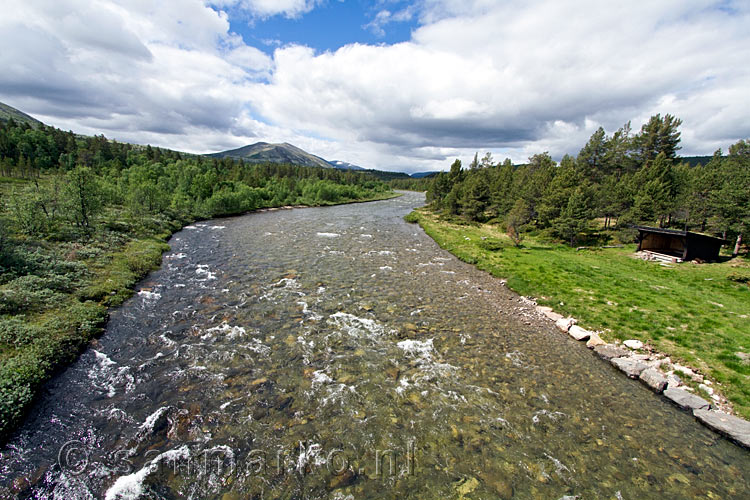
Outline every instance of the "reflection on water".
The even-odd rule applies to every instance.
[[[20,433],[2,450],[0,484],[15,496],[41,498],[214,498],[224,500],[251,498],[559,498],[569,495],[585,498],[737,498],[749,496],[750,454],[701,427],[695,420],[593,357],[590,352],[532,316],[530,306],[494,280],[440,250],[418,227],[404,223],[400,217],[423,202],[423,195],[408,194],[398,199],[358,205],[261,213],[189,226],[174,236],[162,269],[150,275],[139,293],[113,314],[106,335],[72,367],[54,381]]]

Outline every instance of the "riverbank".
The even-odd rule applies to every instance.
[[[459,225],[440,220],[436,214],[422,208],[410,214],[410,220],[418,223],[442,247],[466,262],[507,281],[507,286],[523,296],[533,297],[539,305],[550,307],[560,314],[578,319],[585,329],[597,331],[606,342],[618,342],[631,339],[641,341],[647,350],[668,354],[679,367],[676,373],[697,394],[714,402],[714,394],[725,397],[736,414],[746,419],[750,418],[750,332],[746,329],[750,311],[750,290],[746,277],[750,275],[750,264],[744,258],[716,264],[662,266],[633,258],[634,246],[582,251],[529,238],[518,248],[497,227],[488,225]]]
[[[91,341],[103,332],[110,308],[118,306],[134,293],[135,284],[161,264],[162,253],[169,250],[168,239],[185,226],[203,219],[198,217],[157,214],[135,215],[117,207],[107,209],[100,214],[92,232],[86,239],[37,239],[12,234],[13,242],[9,244],[9,235],[0,235],[4,261],[8,266],[0,269],[0,293],[3,299],[0,305],[0,443],[4,441],[20,422],[44,383],[75,360]],[[338,203],[324,202],[306,206],[323,206],[388,199],[401,195],[390,190],[360,199],[345,199]],[[271,204],[256,211],[282,208]],[[19,276],[8,276],[12,267]],[[222,215],[243,215],[249,212]]]

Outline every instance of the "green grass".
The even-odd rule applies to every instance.
[[[719,390],[732,402],[736,413],[750,419],[750,366],[737,356],[737,352],[750,353],[750,287],[745,279],[750,273],[750,263],[745,259],[735,259],[722,263],[697,265],[690,262],[667,267],[633,258],[635,247],[577,251],[566,246],[543,243],[529,236],[518,248],[494,225],[461,225],[440,220],[437,216],[423,209],[414,213],[421,226],[439,245],[462,259],[498,277],[506,278],[508,286],[522,295],[536,297],[538,304],[552,306],[557,312],[575,317],[588,329],[601,330],[605,339],[639,339],[678,360],[697,369],[719,383]]]

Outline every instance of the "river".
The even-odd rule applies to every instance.
[[[398,199],[332,207],[272,211],[197,223],[173,235],[161,268],[138,285],[139,293],[113,312],[105,334],[72,366],[49,383],[21,429],[0,454],[0,496],[59,499],[204,498],[225,500],[293,498],[342,500],[376,498],[619,498],[750,498],[750,453],[699,425],[694,418],[616,370],[538,317],[529,302],[506,289],[502,282],[452,257],[402,216],[425,201],[423,194],[407,193]]]

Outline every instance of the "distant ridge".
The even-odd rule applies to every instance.
[[[204,155],[213,158],[232,158],[241,160],[252,163],[282,163],[303,166],[314,166],[326,168],[334,168],[331,164],[325,160],[317,156],[311,154],[293,145],[286,143],[275,144],[263,142],[254,143],[240,148]]]
[[[676,161],[688,163],[692,167],[699,165],[705,165],[709,163],[714,156],[685,156],[683,157],[678,157]]]
[[[338,160],[333,160],[328,162],[333,166],[338,169],[347,170],[366,170],[363,167],[346,162]]]
[[[1,102],[0,103],[0,121],[8,121],[12,118],[16,123],[26,123],[35,128],[42,124],[42,122],[19,110]]]
[[[411,174],[412,179],[413,178],[420,178],[431,177],[436,175],[441,172],[439,171],[429,171],[425,172],[418,172]]]

